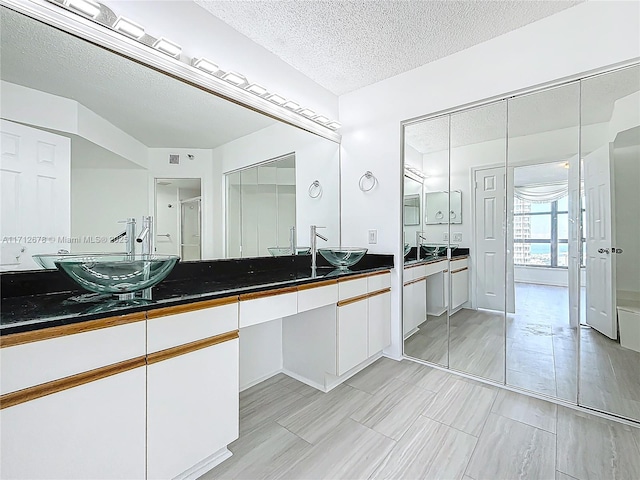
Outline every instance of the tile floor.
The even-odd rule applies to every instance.
[[[576,403],[577,393],[577,332],[568,325],[568,293],[567,288],[516,283],[516,312],[507,316],[506,349],[506,384]],[[416,333],[405,340],[405,353],[410,356],[446,366],[448,361],[452,369],[500,382],[505,380],[504,315],[488,311],[463,309],[450,317],[450,340],[447,345],[447,314],[436,317],[429,316]],[[624,348],[591,328],[584,326],[580,328],[581,341],[580,402],[584,405],[630,418],[640,419],[640,353]]]
[[[281,374],[240,393],[240,438],[229,446],[234,456],[200,478],[205,479],[367,479],[371,478],[495,480],[506,479],[574,479],[631,480],[640,479],[640,429],[607,420],[470,380],[407,360],[400,362],[382,358],[329,393],[323,393]]]

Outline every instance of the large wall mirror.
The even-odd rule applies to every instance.
[[[294,225],[297,246],[309,245],[309,224],[326,225],[326,235],[334,244],[340,244],[339,191],[340,160],[338,144],[229,101],[2,6],[1,29],[2,213],[0,228],[2,239],[1,271],[39,269],[30,257],[35,253],[121,251],[124,245],[109,242],[125,228],[118,221],[152,215],[157,223],[155,243],[158,251],[174,251],[187,260],[269,255],[267,247],[283,245]],[[287,186],[278,184],[279,200],[276,216],[261,215],[261,230],[276,232],[257,247],[250,246],[248,231],[243,237],[228,235],[226,230],[252,215],[249,202],[234,204],[227,194],[228,174],[247,171],[257,164],[263,189],[276,188],[274,183],[265,183],[271,172],[264,162],[286,158],[287,166],[276,173],[287,178]],[[309,196],[309,188],[316,180],[322,188],[322,195]]]
[[[442,223],[426,221],[416,239],[424,255],[406,256],[403,287],[404,355],[502,384],[640,421],[640,256],[640,218],[638,214],[640,175],[640,66],[636,65],[404,125],[405,166],[415,166],[420,156],[427,213],[429,195],[439,195],[437,202],[452,211],[459,200],[463,222],[457,225],[451,216]],[[432,245],[447,246],[449,258],[438,258]],[[433,307],[444,298],[446,307],[438,317]]]

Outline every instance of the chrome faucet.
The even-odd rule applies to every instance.
[[[312,272],[315,272],[316,268],[317,244],[317,239],[318,237],[325,241],[329,240],[321,234],[317,233],[317,229],[322,228],[327,228],[314,225],[311,225],[310,230],[310,241],[311,247],[312,265]]]
[[[421,241],[427,239],[423,236],[423,232],[417,231],[416,234],[416,238],[417,260],[420,260],[420,253]]]
[[[290,229],[290,248],[291,254],[295,256],[297,252],[296,237],[296,229],[293,225]]]
[[[153,253],[153,217],[149,216],[142,216],[142,230],[136,239],[137,242],[142,244],[142,252],[140,252],[144,255],[149,255]]]
[[[136,222],[135,218],[128,218],[125,220],[117,222],[120,223],[126,223],[125,230],[115,237],[111,239],[111,243],[115,243],[124,237],[126,237],[126,254],[130,256],[135,254],[135,240]]]

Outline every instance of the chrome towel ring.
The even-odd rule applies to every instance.
[[[309,187],[308,192],[309,196],[312,198],[317,198],[321,196],[323,191],[322,187],[319,181],[320,180],[314,180]]]
[[[359,187],[361,191],[366,192],[371,191],[375,186],[378,182],[376,178],[371,171],[366,171],[360,178],[359,183]],[[367,189],[365,186],[365,181],[368,181],[370,185]]]

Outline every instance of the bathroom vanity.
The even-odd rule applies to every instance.
[[[0,357],[2,368],[1,410],[3,451],[1,469],[6,478],[196,478],[231,455],[226,446],[238,437],[240,345],[244,328],[277,320],[282,322],[282,372],[326,392],[379,357],[390,341],[390,270],[393,266],[392,256],[370,255],[352,271],[337,271],[321,266],[313,276],[305,258],[270,258],[179,264],[167,280],[154,289],[154,301],[113,302],[109,299],[82,303],[82,292],[69,290],[3,298]],[[30,288],[24,282],[29,273],[2,274],[3,294],[10,295],[19,287],[40,289],[44,277],[54,278],[58,271],[34,272]]]
[[[417,332],[418,326],[427,320],[427,315],[438,317],[449,310],[449,300],[451,300],[450,312],[457,312],[469,299],[469,258],[467,254],[452,257],[450,261],[445,257],[429,257],[418,260],[405,262],[403,274],[403,335],[405,339]]]

